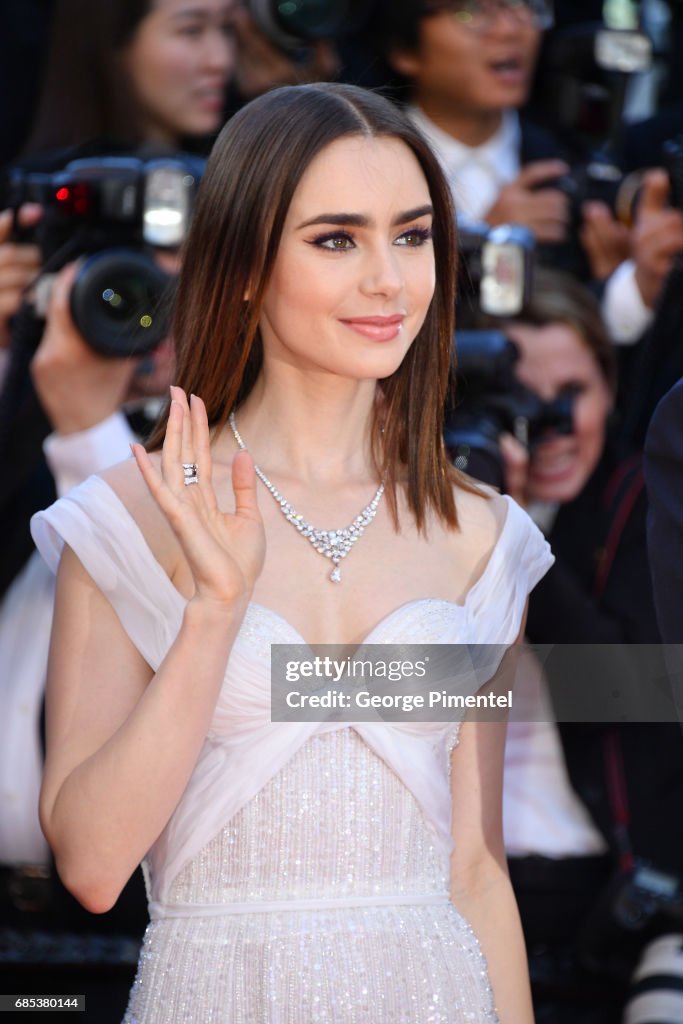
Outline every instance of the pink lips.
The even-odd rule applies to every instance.
[[[400,334],[405,317],[404,313],[388,316],[377,316],[341,319],[342,323],[364,337],[377,341],[387,341],[392,340]]]

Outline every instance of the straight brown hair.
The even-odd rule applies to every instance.
[[[151,0],[57,0],[52,14],[50,40],[40,96],[30,133],[23,149],[24,156],[76,146],[95,139],[137,145],[144,141],[139,103],[123,64],[122,55],[151,9]]]
[[[457,260],[454,215],[449,187],[427,143],[396,106],[379,94],[345,84],[321,83],[275,89],[244,106],[224,127],[213,148],[199,192],[178,281],[172,325],[177,352],[176,383],[188,393],[200,394],[206,405],[210,424],[218,431],[253,388],[262,365],[262,347],[258,327],[263,299],[277,254],[285,218],[298,183],[314,157],[331,142],[346,136],[389,137],[403,141],[416,157],[425,175],[434,209],[433,238],[436,269],[435,292],[424,323],[400,367],[389,377],[377,382],[381,401],[376,404],[371,431],[371,448],[378,476],[385,480],[387,498],[394,522],[398,526],[396,487],[405,478],[407,502],[419,529],[424,531],[427,510],[431,508],[446,524],[457,526],[453,484],[475,489],[449,462],[442,439],[444,404],[454,381],[453,344]],[[147,443],[150,450],[161,447],[165,428],[167,409]]]

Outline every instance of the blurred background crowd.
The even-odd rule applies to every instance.
[[[578,659],[559,682],[536,652],[547,644],[608,651],[602,671],[610,688],[631,677],[642,691],[667,674],[661,644],[683,643],[683,530],[683,368],[683,2],[676,0],[197,0],[4,0],[0,49],[0,512],[4,535],[0,553],[0,991],[87,994],[88,1020],[120,1021],[147,916],[141,876],[133,878],[113,912],[90,916],[61,888],[37,822],[37,797],[43,752],[43,700],[54,583],[30,544],[29,517],[89,475],[129,455],[129,443],[149,432],[173,379],[173,349],[164,320],[205,155],[222,124],[249,99],[277,85],[338,79],[387,91],[430,140],[454,192],[462,257],[457,337],[458,398],[444,416],[446,443],[456,465],[505,491],[526,507],[550,540],[557,562],[531,597],[526,658],[506,751],[505,830],[511,875],[520,904],[539,1024],[675,1024],[683,1021],[683,748],[675,718],[561,713],[553,695],[597,671]]]

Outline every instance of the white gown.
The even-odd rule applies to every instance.
[[[476,937],[448,898],[449,857],[452,850],[449,755],[458,738],[459,723],[271,723],[270,718],[270,643],[303,643],[297,631],[273,610],[251,603],[235,641],[210,730],[184,794],[145,862],[151,915],[125,1020],[127,1024],[483,1024],[497,1021],[485,962]],[[128,635],[153,669],[160,665],[179,628],[185,603],[155,558],[127,510],[106,482],[94,476],[32,521],[35,540],[53,568],[66,540],[114,607]],[[427,598],[405,603],[384,618],[366,639],[368,643],[512,644],[517,635],[527,594],[553,562],[546,541],[523,511],[508,498],[507,519],[485,570],[462,604]]]

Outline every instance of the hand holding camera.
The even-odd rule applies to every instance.
[[[532,231],[538,243],[558,243],[566,240],[570,219],[570,204],[568,196],[559,188],[553,186],[553,180],[568,173],[569,167],[561,160],[542,160],[526,164],[516,179],[501,190],[495,202],[486,215],[486,220],[491,226],[506,223],[523,224]]]
[[[72,262],[55,276],[47,311],[45,331],[30,366],[33,383],[40,402],[54,430],[62,436],[89,429],[111,416],[122,405],[139,360],[126,357],[114,358],[99,354],[84,339],[75,326],[69,308],[69,297],[79,267]]]

